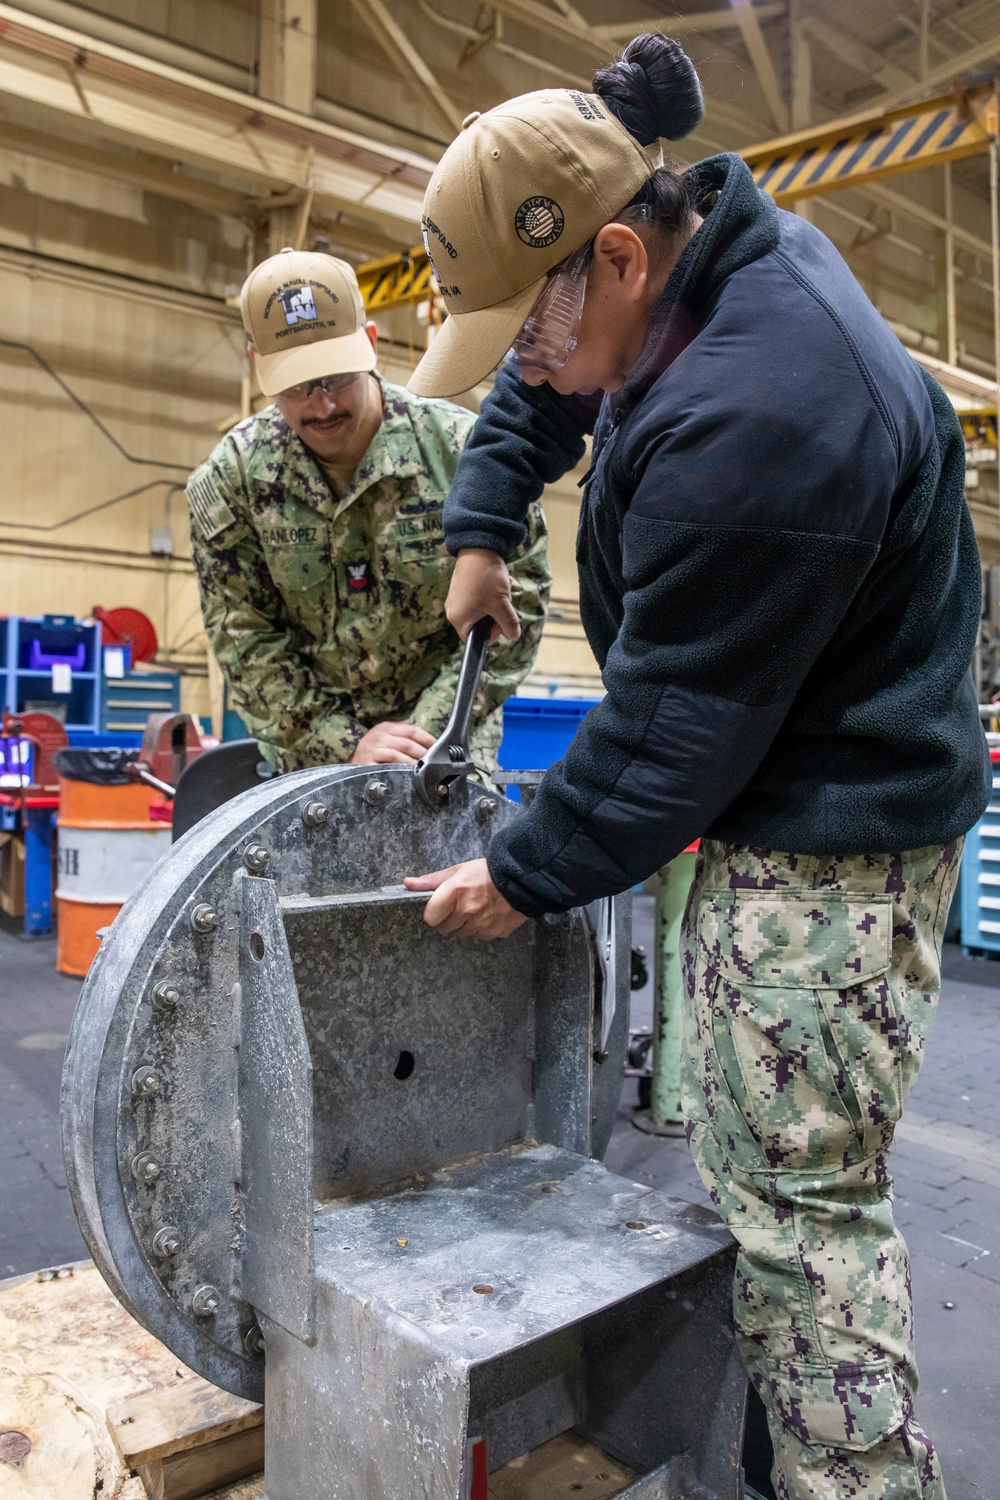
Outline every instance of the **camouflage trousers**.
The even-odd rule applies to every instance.
[[[887,1156],[906,1097],[916,1077],[939,995],[941,943],[957,875],[962,842],[886,856],[816,857],[704,841],[686,919],[687,991],[684,1097],[691,1150],[714,1202],[740,1245],[734,1289],[735,1323],[746,1368],[766,1407],[775,1453],[774,1485],[781,1499],[945,1500],[938,1458],[912,1412],[916,1386],[908,1251],[893,1221],[891,1181]]]

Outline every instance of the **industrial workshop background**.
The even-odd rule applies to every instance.
[[[706,118],[682,147],[685,159],[739,149],[780,203],[814,219],[832,238],[885,318],[967,415],[968,498],[985,564],[1000,563],[996,420],[998,286],[995,62],[1000,56],[1000,11],[995,0],[729,0],[691,0],[683,14],[649,0],[307,0],[28,0],[0,6],[0,396],[3,406],[3,482],[0,491],[0,594],[6,614],[87,616],[95,604],[136,607],[153,619],[159,638],[158,662],[183,674],[182,707],[221,722],[221,679],[209,665],[189,550],[183,480],[229,426],[257,405],[234,297],[254,260],[287,244],[327,249],[356,263],[382,336],[382,369],[403,381],[439,318],[419,246],[418,211],[430,170],[466,114],[546,83],[586,87],[594,69],[639,29],[660,28],[684,40],[707,86]],[[529,691],[585,695],[601,688],[577,615],[574,545],[578,492],[571,477],[548,493],[556,599]]]

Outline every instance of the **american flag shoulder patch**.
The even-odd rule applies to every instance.
[[[194,476],[188,483],[187,494],[190,510],[204,538],[209,541],[235,523],[236,517],[228,505],[213,475],[209,471]]]

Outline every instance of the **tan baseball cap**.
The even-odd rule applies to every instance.
[[[561,88],[524,94],[481,115],[470,115],[435,169],[425,195],[422,220],[423,236],[449,315],[408,384],[420,396],[450,396],[470,389],[494,370],[509,349],[553,267],[589,241],[631,198],[656,169],[656,162],[613,115],[599,96]]]
[[[366,314],[355,271],[348,263],[323,253],[299,251],[287,248],[257,265],[241,287],[240,306],[244,326],[253,344],[257,376],[264,395],[273,396],[297,384],[329,375],[372,370],[377,357],[365,330]]]

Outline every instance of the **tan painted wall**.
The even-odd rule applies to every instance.
[[[190,659],[193,669],[204,674],[203,636],[189,554],[185,504],[175,488],[217,440],[217,424],[238,407],[243,338],[232,314],[203,290],[222,292],[242,274],[245,234],[240,226],[114,183],[4,150],[0,152],[0,303],[5,311],[0,348],[0,422],[3,434],[3,463],[0,472],[0,608],[4,613],[87,612],[95,605],[131,605],[149,614],[168,654]],[[130,463],[37,362],[30,349],[48,363],[130,454],[154,463]],[[174,558],[166,562],[149,556],[149,530],[169,520],[174,534]],[[185,707],[208,712],[204,677],[185,678]],[[143,492],[107,505],[115,497],[140,488]]]

